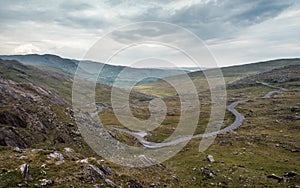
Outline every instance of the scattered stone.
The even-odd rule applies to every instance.
[[[31,179],[29,165],[27,164],[22,164],[20,167],[21,174],[24,179],[26,180],[30,180]]]
[[[287,178],[298,176],[298,173],[294,172],[295,171],[291,171],[289,172],[285,174],[284,173],[284,177],[288,177]]]
[[[176,175],[172,175],[171,178],[174,180],[179,181]]]
[[[211,178],[215,178],[216,176],[215,172],[214,172],[211,170],[207,168],[203,168],[203,166],[200,170],[202,173],[203,174],[208,177]]]
[[[88,163],[88,158],[84,158],[86,159],[78,160],[77,159],[76,163],[83,163],[88,164],[89,162]]]
[[[42,179],[38,181],[42,182],[41,183],[41,186],[46,186],[55,184],[54,183],[54,181],[50,179],[46,180],[48,179]]]
[[[3,173],[9,172],[8,171],[8,170],[4,168],[0,168],[0,174]]]
[[[73,153],[75,151],[71,148],[67,147],[63,149],[65,150],[64,151],[67,153]]]
[[[111,187],[118,187],[116,185],[113,181],[109,179],[105,179],[106,184],[110,186]]]
[[[52,153],[51,153],[46,157],[49,159],[54,159],[62,161],[64,161],[64,157],[62,153],[56,151]]]
[[[35,153],[42,151],[44,150],[42,149],[32,149],[31,151]]]
[[[13,150],[14,152],[21,153],[26,152],[18,147],[15,147]]]
[[[108,167],[103,164],[102,161],[98,160],[97,162],[99,166],[100,164],[100,168],[105,174],[106,175],[111,175],[115,174],[115,171]]]
[[[43,170],[41,170],[41,174],[43,175],[47,175],[47,172]]]
[[[72,130],[71,133],[77,136],[81,136],[81,134],[79,130],[76,131]]]
[[[91,164],[88,164],[85,168],[85,169],[88,173],[87,172],[88,178],[89,181],[93,181],[99,178],[104,179],[105,177],[104,171],[103,173],[98,167],[97,167]]]
[[[132,186],[130,187],[139,188],[143,188],[142,183],[141,185],[138,181],[131,179],[127,181],[129,182],[128,183]]]
[[[284,179],[282,177],[278,176],[275,174],[271,174],[266,177],[269,178],[273,179],[278,180],[278,182],[282,181]]]
[[[20,156],[19,159],[21,160],[25,160],[29,158],[26,156]]]
[[[295,106],[291,108],[291,112],[300,112],[300,108],[297,106]]]
[[[59,161],[55,162],[56,167],[57,166],[61,166],[60,165],[64,164],[64,161]]]
[[[216,161],[215,160],[213,156],[211,155],[207,155],[206,158],[208,161],[212,163]]]
[[[236,151],[231,154],[236,155],[240,154]]]

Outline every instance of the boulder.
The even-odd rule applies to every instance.
[[[98,167],[97,167],[91,164],[87,164],[89,165],[86,165],[84,170],[86,175],[87,175],[87,180],[89,181],[93,181],[97,179],[104,179],[105,177],[104,171],[103,173]]]
[[[275,174],[271,174],[266,177],[269,178],[277,180],[279,182],[283,180],[283,178]]]
[[[18,147],[15,147],[13,150],[14,152],[21,153],[26,152]]]
[[[105,182],[108,186],[113,187],[117,187],[115,183],[113,181],[109,179],[105,179]]]
[[[63,154],[57,151],[56,151],[52,153],[51,153],[46,157],[49,159],[55,159],[60,161],[64,161],[64,157]]]
[[[284,177],[290,178],[293,177],[298,176],[298,173],[297,173],[293,171],[289,171],[291,172],[286,172],[288,173],[284,174]]]
[[[216,161],[215,160],[213,156],[211,155],[207,155],[206,158],[208,161],[212,163]]]
[[[22,164],[20,167],[21,174],[24,179],[27,180],[31,180],[32,179],[30,173],[30,169],[28,164]]]
[[[42,179],[38,181],[42,182],[41,183],[41,186],[46,186],[55,184],[54,183],[54,181],[50,179],[46,180],[48,179]]]
[[[215,178],[216,176],[215,172],[207,168],[203,168],[203,166],[200,170],[202,173],[203,174],[207,177],[210,178]]]

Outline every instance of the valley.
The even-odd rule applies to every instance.
[[[173,133],[180,119],[180,100],[171,85],[162,80],[154,80],[136,85],[130,95],[130,108],[134,116],[142,120],[149,118],[149,104],[152,99],[159,98],[165,102],[167,109],[166,116],[160,127],[148,132],[136,132],[129,130],[120,123],[114,113],[110,99],[112,87],[108,81],[97,83],[95,100],[98,107],[91,113],[92,117],[100,117],[103,126],[112,137],[130,146],[152,149],[178,144],[183,141],[189,140],[186,146],[172,158],[160,164],[156,163],[150,159],[140,155],[141,162],[153,164],[147,167],[129,167],[118,165],[107,160],[96,154],[89,146],[83,138],[76,124],[72,107],[72,84],[74,67],[67,71],[59,66],[49,66],[52,62],[36,65],[37,61],[22,64],[17,60],[23,60],[21,56],[14,60],[0,60],[0,131],[0,187],[160,187],[295,187],[300,186],[300,160],[299,156],[300,148],[300,59],[284,59],[222,68],[227,90],[227,108],[221,130],[216,132],[205,133],[205,129],[210,117],[212,105],[210,101],[211,95],[208,84],[203,72],[193,72],[188,74],[193,81],[199,94],[200,108],[199,120],[194,134],[187,138],[182,138],[168,142],[162,142]],[[199,152],[199,144],[202,138],[214,135],[216,137],[212,145],[203,152]],[[162,74],[166,79],[181,80],[181,75]],[[124,92],[124,88],[117,88],[118,92]],[[81,84],[86,84],[90,80],[86,80]],[[58,64],[63,62],[54,60]],[[140,74],[145,74],[142,69]]]

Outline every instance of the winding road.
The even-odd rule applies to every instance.
[[[144,137],[148,135],[146,132],[135,132],[125,129],[113,127],[111,128],[114,130],[128,134],[134,137],[145,147],[151,149],[159,148],[176,145],[183,142],[189,141],[190,139],[207,137],[214,136],[218,134],[229,133],[235,130],[241,126],[244,121],[244,116],[235,109],[236,106],[240,104],[244,104],[248,101],[246,100],[241,100],[243,101],[238,101],[234,102],[227,106],[227,110],[232,113],[235,117],[235,121],[230,125],[220,130],[213,132],[202,134],[187,136],[174,140],[166,142],[157,143],[155,142],[151,142],[147,141]],[[261,98],[265,99],[269,98],[275,94],[283,91],[287,91],[287,89],[274,86],[270,85],[269,83],[261,82],[256,82],[258,83],[268,87],[278,89],[278,90],[269,92]],[[97,112],[93,113],[93,115],[102,111],[102,107],[99,106]]]

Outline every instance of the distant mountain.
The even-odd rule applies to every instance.
[[[280,59],[254,63],[235,66],[226,67],[220,68],[223,74],[224,80],[227,85],[232,83],[243,78],[262,73],[287,66],[300,65],[300,61],[299,57],[294,59]],[[135,89],[140,92],[143,92],[149,94],[153,94],[160,96],[170,96],[176,93],[170,85],[162,80],[159,80],[155,82],[137,86]],[[195,72],[188,73],[189,76],[193,81],[199,93],[208,90],[209,88],[206,78],[203,71],[197,71]],[[177,75],[167,78],[178,82],[184,84],[181,75]],[[214,71],[214,69],[210,69],[206,71]]]
[[[182,74],[182,71],[169,69],[140,68],[136,68],[121,66],[116,66],[105,64],[98,62],[84,60],[85,65],[88,65],[88,69],[84,66],[80,67],[82,71],[86,72],[87,78],[95,76],[95,74],[98,74],[99,67],[104,66],[100,74],[98,81],[105,84],[112,85],[120,73],[126,68],[126,72],[117,84],[119,86],[126,86],[136,82],[136,79],[142,77],[150,77],[138,83],[138,84],[142,84],[149,83],[156,81],[160,78]],[[1,55],[0,58],[4,60],[15,60],[20,62],[24,64],[28,64],[38,66],[44,66],[53,67],[64,71],[71,74],[75,74],[79,64],[81,61],[78,60],[62,58],[58,56],[50,54],[41,55],[33,54],[26,55]]]
[[[175,70],[177,69],[178,70],[182,70],[188,72],[192,72],[206,70],[211,68],[203,67],[159,67],[159,69]]]

